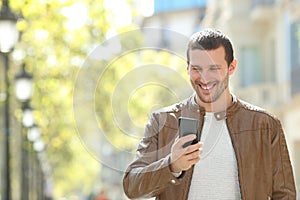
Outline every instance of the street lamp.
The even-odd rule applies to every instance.
[[[26,127],[28,128],[34,125],[34,121],[33,112],[31,106],[30,106],[28,101],[27,101],[23,103],[22,108],[23,113],[22,124]]]
[[[11,52],[18,40],[19,36],[19,32],[16,26],[17,21],[18,19],[15,15],[10,9],[8,0],[2,0],[2,6],[0,12],[0,51],[3,53],[7,53]]]
[[[8,74],[9,64],[9,60],[8,55],[13,49],[18,40],[19,32],[16,26],[17,21],[17,17],[13,13],[9,7],[9,3],[8,0],[2,0],[2,6],[0,12],[0,51],[3,55],[4,59],[5,86],[6,96],[4,106],[4,120],[5,118],[4,124],[5,128],[4,139],[4,149],[5,153],[4,158],[4,171],[3,173],[4,177],[3,179],[4,181],[2,190],[3,194],[3,200],[11,200],[10,167],[10,120],[9,107],[10,107],[9,103],[10,99],[9,90],[10,87]]]
[[[21,193],[21,200],[26,200],[33,199],[33,197],[37,197],[39,199],[43,198],[43,174],[39,175],[38,173],[43,173],[41,167],[41,163],[37,163],[38,153],[44,151],[45,145],[41,138],[40,128],[35,124],[35,122],[32,109],[30,105],[30,100],[33,93],[32,75],[26,72],[25,64],[23,64],[20,72],[16,74],[15,79],[15,93],[17,98],[22,104],[22,109],[23,113],[22,124],[25,129],[26,127],[26,133],[22,132],[22,136],[21,140],[22,146],[22,162],[21,160],[22,168],[21,166],[22,172]],[[37,185],[38,181],[40,181],[42,185]]]
[[[41,134],[40,133],[39,127],[38,126],[34,124],[33,126],[28,129],[27,139],[31,142],[33,142],[37,141],[40,137]]]
[[[23,64],[20,72],[16,74],[15,79],[15,93],[17,98],[22,104],[23,117],[22,122],[22,127],[30,128],[30,127],[34,126],[34,119],[32,109],[29,104],[32,94],[32,75],[26,72],[25,68],[25,64]],[[27,200],[29,199],[28,176],[28,145],[27,138],[22,128],[21,142],[22,146],[21,163],[21,173],[22,177],[21,186],[21,200]]]
[[[32,84],[32,75],[26,72],[25,68],[25,64],[23,64],[20,72],[16,74],[15,79],[15,89],[17,98],[22,102],[26,102],[27,101],[31,98],[33,89]]]

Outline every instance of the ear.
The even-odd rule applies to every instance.
[[[231,63],[229,67],[229,75],[232,75],[234,72],[236,68],[237,64],[237,60],[235,58]]]
[[[189,66],[188,62],[186,66],[187,73],[189,76],[190,73]]]

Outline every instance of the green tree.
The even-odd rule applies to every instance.
[[[115,58],[110,60],[93,60],[88,55],[100,45],[104,46],[115,39],[106,39],[107,33],[115,28],[112,22],[114,17],[113,13],[104,7],[104,0],[97,1],[87,0],[76,1],[68,0],[37,1],[29,0],[18,0],[11,2],[11,7],[17,12],[22,13],[24,19],[17,24],[22,31],[22,37],[14,52],[15,64],[24,62],[28,71],[34,75],[34,94],[31,103],[34,108],[35,120],[41,129],[42,137],[46,144],[46,153],[52,169],[52,174],[55,186],[54,191],[56,197],[88,194],[96,183],[100,182],[101,157],[99,161],[98,154],[105,146],[98,136],[99,128],[104,132],[107,139],[113,146],[124,151],[134,149],[143,133],[143,128],[151,111],[177,101],[191,92],[186,89],[186,77],[181,75],[185,73],[185,62],[181,57],[164,50],[154,49],[134,49],[143,45],[143,35],[138,31],[128,32],[137,28],[133,25],[116,30],[120,37],[120,46],[128,51],[123,55],[115,51]],[[95,115],[96,124],[91,123],[91,115]],[[74,99],[74,95],[78,95],[80,99]],[[88,110],[90,105],[95,110]],[[106,48],[99,53],[105,53]],[[133,15],[138,14],[133,10]],[[114,49],[117,44],[113,44]],[[143,69],[147,73],[142,73]],[[93,90],[88,94],[88,90]]]
[[[89,0],[81,1],[73,1],[69,0],[63,1],[56,0],[52,1],[46,1],[20,0],[11,2],[12,9],[17,13],[22,13],[24,20],[19,21],[18,25],[22,33],[20,41],[14,52],[15,63],[19,64],[22,62],[26,63],[26,69],[34,75],[34,94],[31,103],[35,110],[34,113],[36,122],[40,127],[43,139],[46,144],[46,150],[48,159],[52,169],[52,174],[55,185],[55,196],[66,196],[78,193],[87,193],[96,180],[100,167],[99,163],[88,154],[82,145],[76,133],[72,111],[73,107],[72,102],[72,94],[77,72],[90,50],[98,43],[104,40],[105,34],[110,27],[106,17],[109,17],[109,12],[104,9],[102,0],[95,3]],[[89,165],[83,165],[79,163],[89,163]]]

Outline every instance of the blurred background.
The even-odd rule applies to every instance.
[[[126,199],[122,189],[122,177],[126,167],[132,159],[150,112],[183,99],[191,94],[185,69],[185,53],[187,38],[193,33],[205,27],[211,27],[219,29],[230,37],[233,43],[238,64],[237,71],[232,79],[232,90],[240,98],[267,109],[280,118],[285,131],[292,163],[294,168],[298,192],[300,188],[300,21],[300,0],[121,0],[36,0],[1,0],[0,23],[0,168],[1,172],[0,193],[0,200],[89,199]]]

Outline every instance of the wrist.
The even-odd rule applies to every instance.
[[[174,166],[175,165],[171,163],[170,165],[170,169],[172,173],[180,173],[183,171],[178,168]]]

